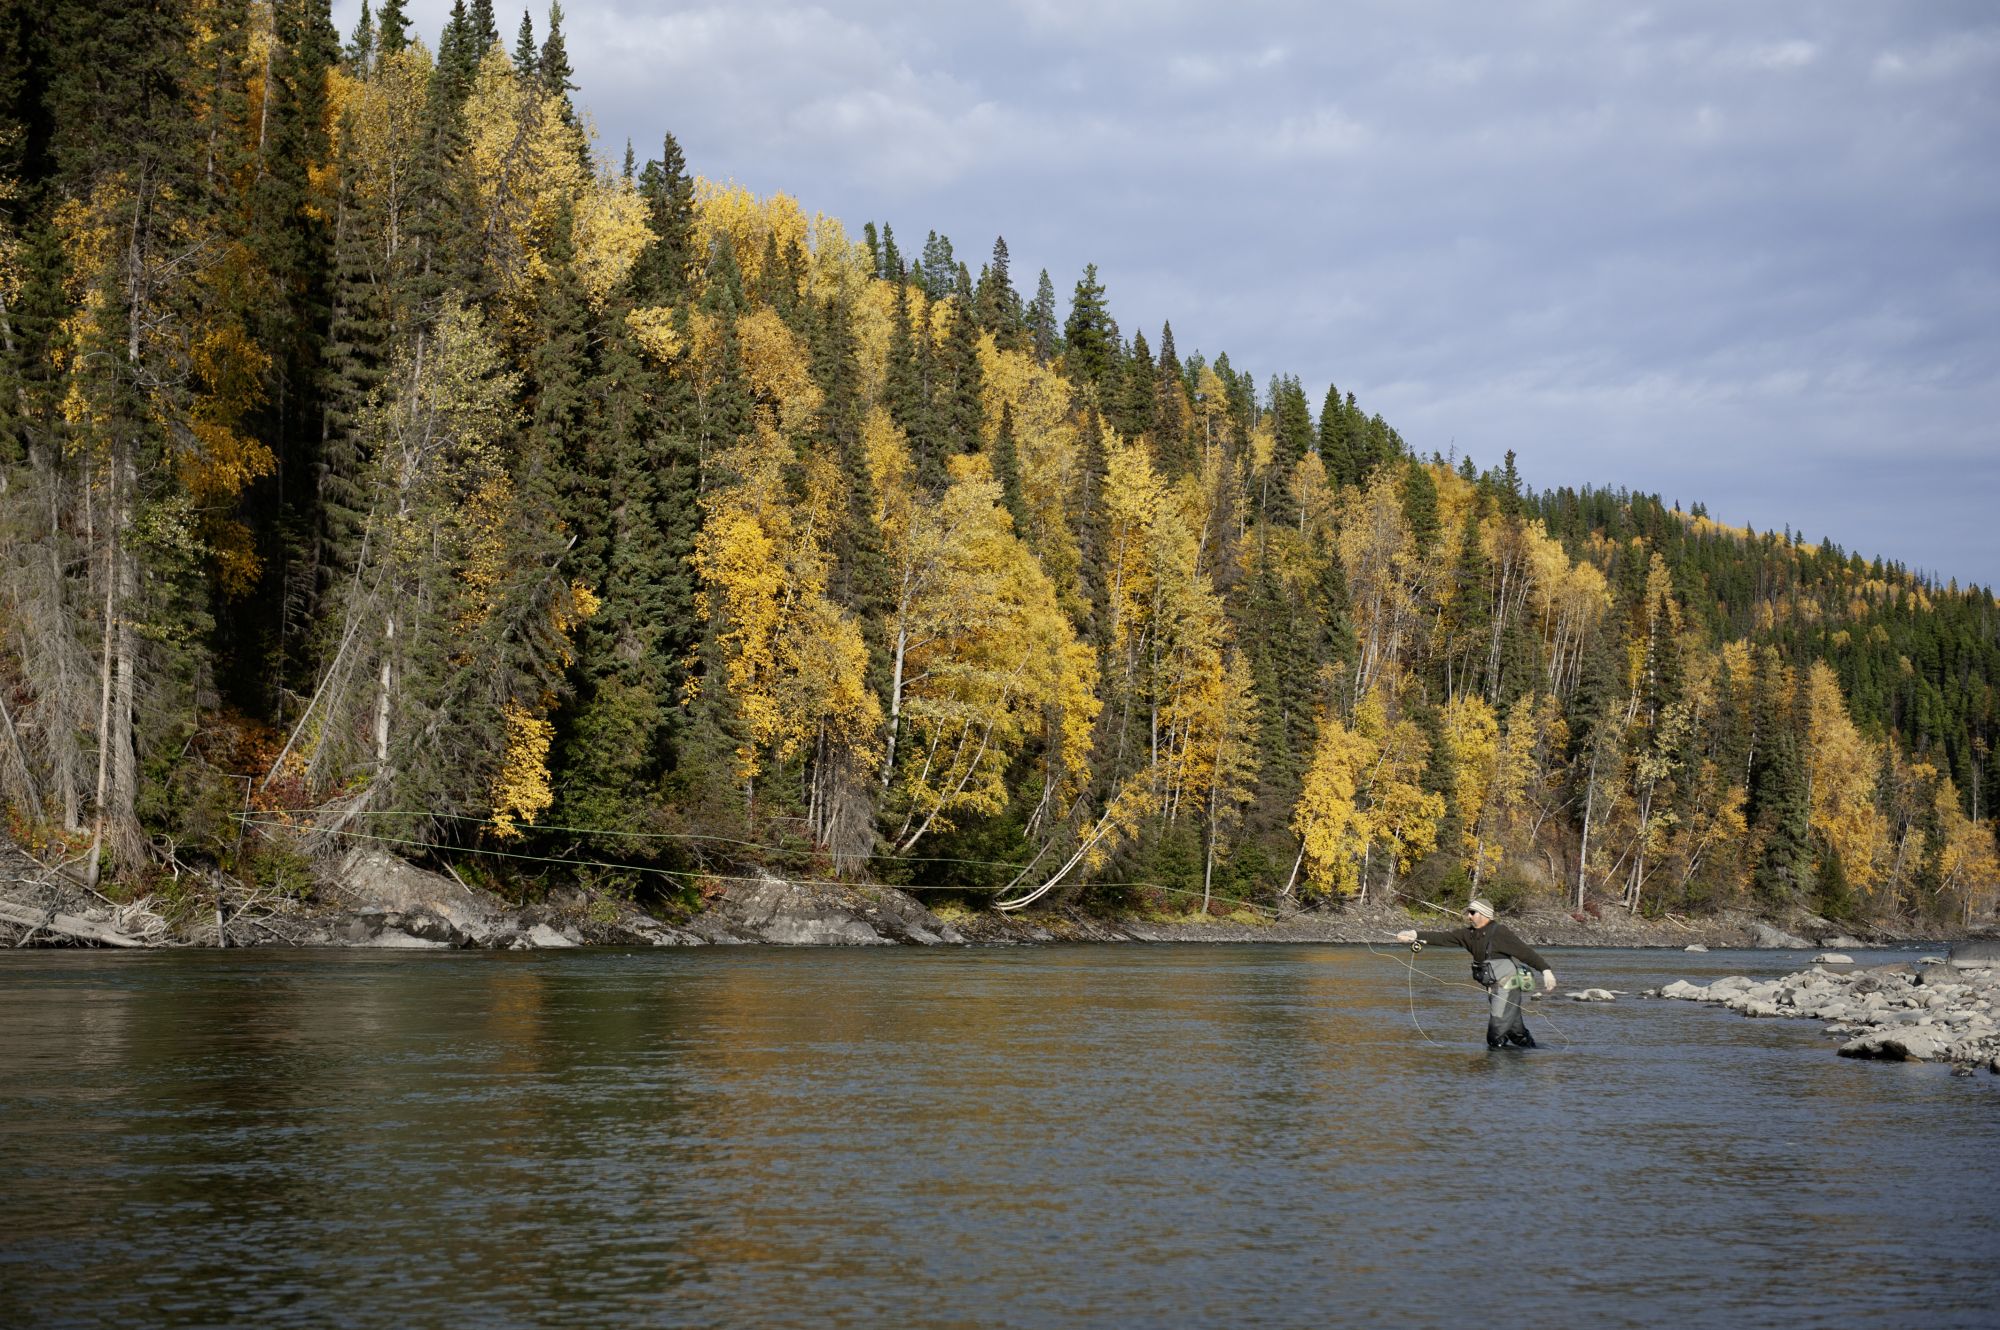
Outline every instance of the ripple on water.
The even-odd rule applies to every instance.
[[[1528,1055],[1488,1055],[1461,957],[1383,955],[1339,947],[1094,948],[380,957],[223,954],[130,958],[54,952],[6,957],[0,981],[0,1140],[11,1169],[0,1199],[0,1286],[47,1324],[474,1325],[1460,1325],[1470,1284],[1504,1283],[1509,1317],[1542,1324],[1655,1325],[1694,1319],[1781,1326],[1987,1324],[2000,1286],[2000,1203],[1987,1180],[1996,1141],[1994,1079],[1841,1062],[1809,1022],[1753,1021],[1695,1003],[1534,1004],[1528,1017],[1548,1047]],[[1567,984],[1637,990],[1672,978],[1785,972],[1783,954],[1565,952],[1557,962]]]

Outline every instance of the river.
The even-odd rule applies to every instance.
[[[1093,947],[521,953],[218,952],[0,954],[0,1324],[154,1326],[1467,1326],[1994,1326],[2000,1317],[2000,1077],[1839,1060],[1815,1023],[1748,1019],[1703,1003],[1537,1001],[1528,1014],[1543,1049],[1490,1055],[1462,954],[1365,947],[1128,945]],[[1620,989],[1798,968],[1798,953],[1555,951],[1563,985]]]

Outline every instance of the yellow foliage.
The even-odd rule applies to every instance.
[[[673,310],[666,307],[634,308],[626,314],[626,323],[642,350],[661,364],[669,364],[686,352],[687,348],[676,330]]]
[[[1500,755],[1500,729],[1493,711],[1481,697],[1468,694],[1450,699],[1441,710],[1440,723],[1441,750],[1437,756],[1451,774],[1447,783],[1454,792],[1464,836],[1464,848],[1469,852],[1478,847],[1481,813],[1486,805],[1489,788],[1495,784],[1496,768]]]
[[[346,139],[339,157],[342,171],[350,176],[360,198],[380,211],[387,221],[380,237],[379,258],[389,260],[413,239],[410,230],[427,93],[433,66],[430,54],[419,41],[399,52],[379,57],[368,79],[360,81],[337,69],[329,75],[330,112]]]
[[[746,292],[754,291],[762,275],[768,245],[774,245],[780,259],[794,245],[802,258],[808,252],[811,226],[796,199],[780,191],[760,200],[746,188],[733,182],[721,183],[698,177],[694,186],[696,254],[710,254],[719,243],[729,243]]]
[[[796,439],[814,427],[824,395],[811,376],[811,353],[774,310],[762,306],[736,320],[744,366],[748,375],[760,421]]]
[[[1371,807],[1371,825],[1375,841],[1391,855],[1398,871],[1406,874],[1413,865],[1436,848],[1438,824],[1446,811],[1443,796],[1420,787],[1430,757],[1428,741],[1413,720],[1391,720],[1380,689],[1367,695],[1355,710],[1355,728],[1375,744],[1379,757],[1365,788]]]
[[[1377,762],[1380,748],[1368,737],[1346,726],[1330,711],[1320,718],[1312,763],[1303,780],[1301,796],[1292,816],[1291,827],[1301,837],[1309,882],[1324,893],[1352,895],[1360,890],[1359,863],[1375,832],[1360,798],[1366,774]]]
[[[540,285],[551,273],[549,257],[566,214],[576,276],[591,304],[600,307],[651,241],[644,205],[631,184],[620,177],[598,178],[583,164],[587,142],[563,114],[563,102],[536,83],[519,78],[505,52],[497,46],[487,53],[465,105],[467,132],[466,182],[475,202],[504,305],[514,322],[526,321]]]
[[[1087,785],[1090,731],[1098,711],[1095,655],[1077,638],[1051,583],[1013,528],[983,455],[952,458],[950,486],[935,500],[914,488],[906,440],[878,406],[864,425],[895,605],[891,616],[893,787],[907,814],[897,841],[905,851],[933,827],[948,827],[955,812],[997,812],[1007,801],[1006,772],[1025,743],[1041,740],[1048,790],[1066,805]]]
[[[1887,848],[1888,830],[1874,802],[1874,791],[1882,755],[1852,724],[1834,672],[1823,662],[1813,662],[1806,682],[1809,734],[1805,755],[1808,781],[1810,826],[1839,857],[1848,880],[1857,888],[1870,889],[1881,877],[1881,859]]]
[[[980,338],[979,349],[982,373],[984,443],[990,447],[998,433],[1004,410],[1011,410],[1027,529],[1021,533],[1035,551],[1066,604],[1074,608],[1081,593],[1077,583],[1080,558],[1067,507],[1080,479],[1079,436],[1069,408],[1074,395],[1071,384],[1057,372],[1021,352],[997,350],[990,334]]]
[[[508,738],[502,762],[491,788],[492,819],[495,836],[505,838],[519,835],[517,820],[530,823],[554,801],[546,763],[554,731],[553,723],[509,701],[502,708]]]
[[[784,763],[809,742],[822,742],[839,751],[857,769],[867,771],[879,760],[875,737],[881,723],[880,705],[865,685],[867,654],[857,623],[826,597],[828,517],[836,508],[824,458],[808,468],[808,503],[795,513],[782,476],[792,449],[767,426],[718,458],[718,465],[737,480],[702,497],[706,517],[692,560],[703,583],[699,611],[716,617],[724,662],[724,684],[747,736],[736,753],[738,779],[752,782],[769,756]]]

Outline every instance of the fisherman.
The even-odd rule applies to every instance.
[[[1465,910],[1465,927],[1444,931],[1403,930],[1395,936],[1400,943],[1462,944],[1472,956],[1474,978],[1491,994],[1487,1038],[1488,1048],[1535,1047],[1536,1042],[1525,1026],[1521,1012],[1523,994],[1533,987],[1534,971],[1539,970],[1544,989],[1553,990],[1556,976],[1546,960],[1508,927],[1495,922],[1493,906],[1481,899],[1472,899]]]

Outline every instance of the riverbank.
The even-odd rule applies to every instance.
[[[1038,944],[1056,942],[1236,943],[1381,943],[1406,926],[1455,926],[1456,919],[1392,904],[1346,902],[1335,908],[1292,913],[1245,908],[1228,915],[1105,915],[1057,905],[1016,915],[950,903],[931,910],[918,896],[890,887],[796,883],[759,870],[707,879],[698,909],[661,918],[616,898],[577,890],[550,892],[530,905],[511,902],[451,875],[424,870],[378,849],[359,849],[323,869],[308,892],[261,891],[217,874],[188,873],[135,900],[119,901],[92,889],[73,873],[43,863],[0,840],[0,946],[226,947],[339,946],[413,949],[436,948],[531,949],[589,946]],[[1644,918],[1610,906],[1584,915],[1540,905],[1504,915],[1511,926],[1534,945],[1636,948],[1853,948],[1939,940],[1949,934],[1918,932],[1901,923],[1857,927],[1799,914],[1772,920],[1733,910],[1707,916]]]
[[[1983,1066],[2000,1075],[2000,948],[1987,943],[1955,948],[1951,958],[1937,958],[1925,963],[1856,967],[1845,956],[1818,958],[1813,968],[1763,983],[1733,975],[1702,986],[1679,980],[1649,992],[1648,996],[1717,1003],[1751,1017],[1783,1017],[1822,1020],[1828,1035],[1843,1039],[1840,1056],[1901,1061],[1946,1061],[1968,1069]]]

